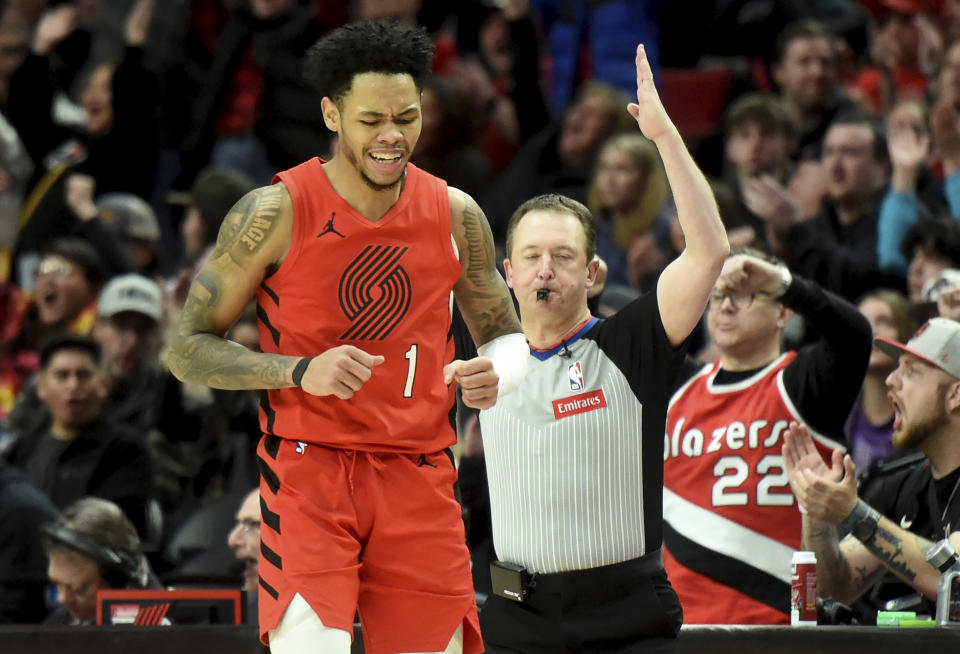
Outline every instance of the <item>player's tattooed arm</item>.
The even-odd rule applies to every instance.
[[[482,345],[501,335],[520,332],[521,328],[508,287],[497,269],[493,237],[488,221],[477,203],[467,194],[457,189],[449,188],[452,232],[458,249],[463,273],[454,288],[455,296],[476,345]]]
[[[222,223],[213,254],[196,275],[164,356],[166,364],[178,379],[230,390],[245,389],[280,388],[293,386],[292,373],[299,357],[254,352],[223,338],[225,332],[249,303],[262,280],[279,266],[289,247],[292,234],[292,206],[289,195],[281,184],[253,190],[234,205]]]

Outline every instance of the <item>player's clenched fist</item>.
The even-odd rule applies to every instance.
[[[469,407],[479,409],[487,409],[495,405],[498,396],[499,376],[495,371],[491,360],[485,357],[477,357],[466,361],[456,359],[444,367],[444,379],[447,384],[455,382],[460,385],[463,401]]]
[[[349,399],[371,378],[372,368],[383,363],[385,359],[382,355],[372,355],[352,345],[342,345],[329,349],[312,359],[304,372],[300,385],[303,390],[312,395],[320,396],[333,395],[341,399]]]

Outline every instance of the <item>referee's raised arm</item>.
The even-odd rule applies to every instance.
[[[628,110],[637,121],[642,133],[655,144],[660,154],[673,195],[686,244],[682,253],[665,268],[658,281],[657,298],[664,327],[671,343],[677,346],[689,335],[702,316],[712,287],[729,252],[729,245],[716,203],[707,181],[689,153],[677,129],[663,107],[654,84],[653,75],[642,44],[637,47],[636,61],[637,75],[637,102],[628,105]]]

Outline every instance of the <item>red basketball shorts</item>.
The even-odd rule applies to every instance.
[[[299,592],[326,626],[352,632],[355,613],[359,611],[367,653],[443,651],[458,625],[463,624],[465,654],[483,652],[460,505],[454,497],[455,469],[446,451],[429,454],[396,454],[343,450],[265,436],[258,447],[262,515],[259,608],[261,640],[266,644],[269,630],[276,628],[290,599]]]

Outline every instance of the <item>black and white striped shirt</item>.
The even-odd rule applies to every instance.
[[[591,319],[568,340],[546,351],[532,350],[529,373],[520,387],[480,414],[489,483],[494,542],[498,558],[525,566],[530,571],[546,573],[593,568],[636,558],[660,546],[662,530],[662,453],[666,407],[673,379],[682,360],[682,348],[672,349],[663,327],[654,292],[643,296],[607,320]]]

